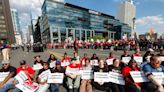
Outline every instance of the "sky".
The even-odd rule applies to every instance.
[[[156,32],[160,34],[164,34],[164,0],[133,0],[136,7],[136,25],[135,32],[137,32],[139,34],[144,34],[144,33],[149,31],[151,27],[155,32]],[[27,29],[27,25],[31,24],[30,23],[30,14],[32,14],[33,19],[37,19],[38,16],[41,15],[41,7],[44,0],[10,0],[10,7],[16,9],[17,9],[18,13],[19,13],[19,17],[22,30],[23,30]],[[65,2],[66,2],[94,10],[108,14],[116,17],[117,15],[118,5],[125,0],[65,0]]]

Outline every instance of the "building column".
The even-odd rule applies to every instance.
[[[110,36],[109,36],[111,40],[111,34],[112,32],[109,33]]]
[[[90,37],[92,37],[92,30],[90,30]]]
[[[93,30],[93,36],[95,36],[95,30]]]
[[[59,26],[57,29],[58,33],[58,42],[61,42],[61,34]]]
[[[115,39],[115,32],[113,32],[113,39]]]
[[[74,28],[72,29],[73,35],[73,40],[75,40],[75,29]]]
[[[82,34],[81,30],[82,31],[83,30],[79,29],[79,33],[80,39],[78,40],[81,40]]]
[[[52,26],[50,26],[50,39],[52,45],[53,43],[53,35]]]
[[[108,32],[108,39],[109,37],[109,30]]]

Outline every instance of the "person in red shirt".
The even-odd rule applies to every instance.
[[[136,56],[140,57],[141,56],[140,51],[140,49],[138,48],[134,51],[136,52],[132,55],[133,57]]]
[[[135,60],[129,60],[131,61],[127,64],[129,65],[127,66],[122,69],[122,73],[125,80],[125,92],[142,92],[141,89],[141,84],[139,83],[135,83],[132,78],[130,74],[131,71],[137,71],[141,70],[139,69],[137,64]]]
[[[81,66],[84,65],[85,65],[85,59],[88,59],[88,57],[87,53],[84,53],[84,57],[82,58],[80,62]]]
[[[69,61],[70,63],[71,60],[69,56],[68,56],[66,52],[65,52],[63,57],[61,61],[64,62],[65,61]]]
[[[20,63],[20,67],[17,68],[16,73],[17,75],[20,71],[24,71],[25,73],[28,77],[28,79],[27,80],[31,83],[33,83],[32,79],[33,81],[34,78],[34,71],[31,67],[27,65],[25,60],[21,60]],[[13,92],[20,92],[20,90],[19,89],[15,87],[15,88]],[[14,81],[13,81],[14,86],[15,85],[19,82],[15,79]]]

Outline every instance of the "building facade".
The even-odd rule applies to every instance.
[[[2,40],[9,43],[15,43],[15,39],[13,26],[12,21],[10,9],[9,0],[0,0],[0,40]]]
[[[134,29],[134,25],[136,13],[136,9],[135,5],[134,5],[132,0],[130,0],[120,3],[119,7],[118,8],[117,19],[121,20],[119,21],[121,22],[129,25],[132,29],[133,30]]]
[[[16,44],[20,44],[18,45],[22,44],[22,33],[20,27],[19,19],[17,10],[15,9],[11,9],[12,20],[13,24],[14,32],[16,43]]]
[[[96,36],[100,36],[107,37],[111,39],[119,39],[120,37],[117,37],[117,31],[122,32],[123,27],[121,26],[124,25],[124,24],[115,19],[114,16],[113,16],[106,14],[82,7],[68,3],[66,3],[62,0],[45,0],[42,7],[41,26],[41,30],[43,43],[47,43],[62,42],[66,39],[68,38],[73,39],[77,38],[80,40],[86,40],[90,37]],[[131,30],[125,30],[129,33],[130,33]],[[120,33],[120,36],[121,36],[122,33]]]

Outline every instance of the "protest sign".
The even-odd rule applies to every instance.
[[[128,64],[131,59],[131,57],[122,57],[122,62],[126,64]]]
[[[143,61],[143,57],[139,57],[135,56],[134,59],[138,64],[141,64]]]
[[[20,83],[16,85],[17,88],[24,92],[35,92],[38,88],[39,87],[38,84],[30,81],[25,81],[24,83]]]
[[[98,60],[90,60],[90,64],[96,66],[98,66]]]
[[[122,74],[117,73],[113,72],[109,72],[109,82],[116,83],[116,84],[125,85],[125,82],[123,77]]]
[[[48,76],[51,72],[49,69],[45,71],[40,74],[39,77],[41,80],[47,80]]]
[[[61,61],[61,66],[67,66],[71,63],[69,61],[65,60],[62,62]]]
[[[28,77],[25,73],[24,71],[21,71],[14,77],[19,81],[17,82],[22,83],[28,79]]]
[[[50,73],[48,77],[48,79],[47,83],[63,83],[64,74],[62,73]]]
[[[152,72],[153,75],[156,81],[157,80],[160,84],[164,84],[164,73],[162,72]]]
[[[91,70],[81,70],[81,79],[93,79],[93,71]]]
[[[50,64],[50,68],[52,68],[56,66],[56,61],[52,61]]]
[[[10,72],[0,72],[0,82],[4,81],[4,79],[8,76]]]
[[[38,64],[33,65],[33,69],[35,70],[39,70],[43,68],[43,67],[40,63]]]
[[[145,75],[142,71],[131,71],[130,74],[132,77],[135,83],[145,82],[149,82],[149,81]]]
[[[112,65],[113,64],[113,60],[114,58],[110,59],[107,59],[106,61],[107,65]]]
[[[164,56],[160,56],[160,59],[163,63],[164,59]]]
[[[109,82],[109,73],[105,72],[94,72],[94,81],[97,82]]]

